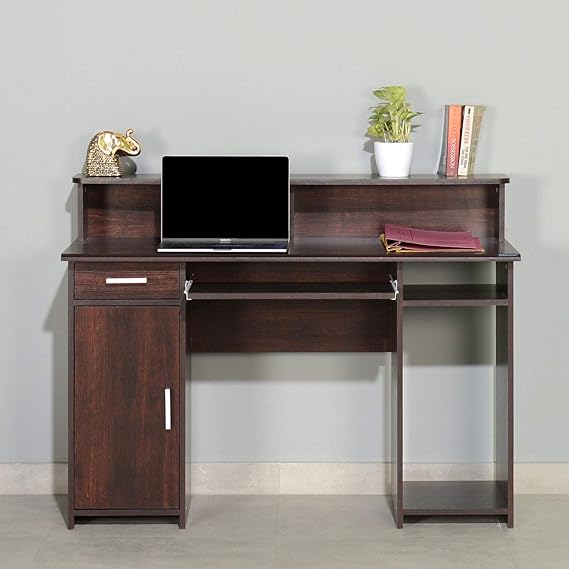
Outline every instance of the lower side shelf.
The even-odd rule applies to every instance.
[[[506,481],[439,481],[413,482],[404,482],[403,489],[403,516],[453,516],[473,516],[508,515],[508,494]]]

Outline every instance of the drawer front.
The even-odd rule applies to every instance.
[[[179,265],[175,263],[75,263],[75,273],[74,294],[76,300],[103,299],[111,300],[122,299],[177,299],[181,297],[180,274]]]

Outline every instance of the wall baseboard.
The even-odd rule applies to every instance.
[[[219,494],[224,495],[247,494],[251,495],[274,494],[288,495],[317,494],[327,495],[340,494],[388,494],[390,465],[383,463],[196,463],[191,465],[191,493],[196,494]],[[67,494],[67,463],[30,464],[26,463],[0,463],[0,494]],[[515,494],[569,494],[569,463],[520,463],[515,465]],[[410,480],[476,480],[493,479],[493,464],[410,464],[405,466],[405,479]]]
[[[0,465],[0,494],[67,494],[67,463],[5,463]]]

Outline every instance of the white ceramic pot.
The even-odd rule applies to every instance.
[[[413,142],[401,143],[391,143],[374,141],[374,153],[376,163],[380,177],[397,178],[409,177],[413,153]]]

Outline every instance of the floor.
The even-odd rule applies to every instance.
[[[472,568],[567,569],[569,565],[569,496],[518,496],[516,500],[516,527],[510,530],[495,523],[433,523],[409,524],[402,530],[395,529],[385,496],[201,496],[193,497],[188,530],[179,530],[176,525],[156,520],[120,523],[99,520],[77,525],[75,531],[66,530],[61,512],[65,507],[65,497],[35,496],[0,496],[0,567],[8,569],[32,568],[51,569],[129,569],[191,568],[208,569],[271,569],[398,568],[421,569]]]

